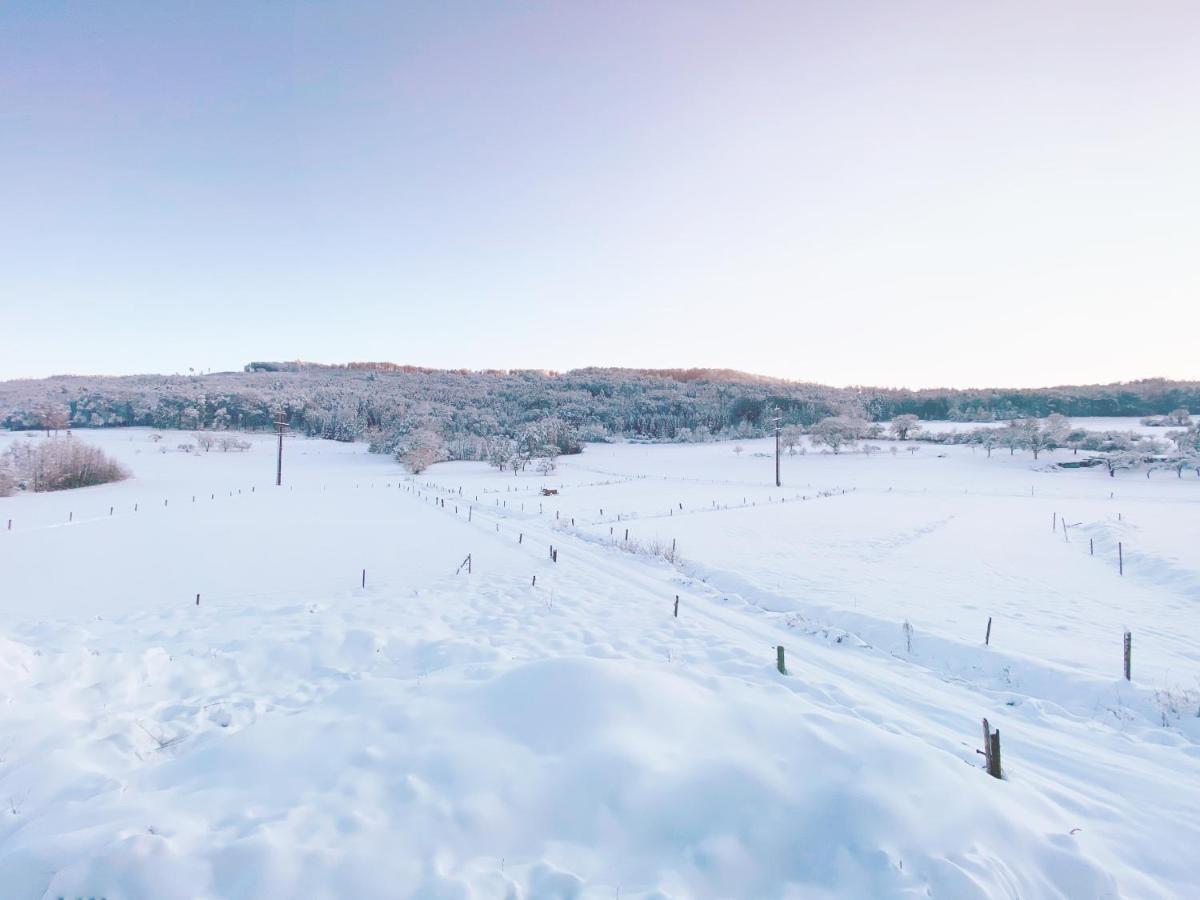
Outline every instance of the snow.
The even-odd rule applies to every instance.
[[[145,429],[83,433],[128,464],[136,477],[118,485],[0,500],[0,617],[0,883],[4,897],[826,897],[1181,897],[1195,894],[1194,847],[1200,844],[1200,642],[1196,637],[1200,560],[1194,541],[1200,479],[1052,467],[1070,451],[1028,455],[928,445],[875,455],[807,453],[783,457],[783,488],[774,487],[771,443],[590,446],[549,476],[500,474],[480,463],[444,463],[415,478],[360,445],[288,439],[283,488],[274,487],[274,439],[258,435],[247,453],[163,453]],[[1002,733],[1004,781],[981,771],[981,717]],[[677,544],[680,561],[622,549],[627,528],[632,546]],[[1122,633],[1133,631],[1133,680],[1122,679]],[[786,647],[787,675],[775,671],[775,646]]]

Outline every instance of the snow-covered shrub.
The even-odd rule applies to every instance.
[[[677,564],[681,559],[676,549],[674,542],[669,542],[656,537],[649,539],[643,539],[633,538],[617,541],[615,546],[622,551],[639,555],[658,556],[673,564]]]
[[[9,463],[14,471],[16,484],[36,492],[54,491],[102,484],[125,479],[130,474],[124,466],[109,457],[99,448],[85,444],[70,436],[49,438],[40,442],[14,445],[9,451]]]
[[[1174,686],[1172,687],[1156,689],[1154,693],[1154,701],[1159,710],[1163,727],[1168,727],[1172,720],[1177,720],[1183,717],[1195,717],[1200,718],[1200,690]]]

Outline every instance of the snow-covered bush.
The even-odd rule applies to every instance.
[[[102,484],[122,480],[130,476],[128,470],[96,447],[85,444],[70,436],[48,438],[40,442],[16,444],[7,453],[17,486],[37,492],[54,491]]]
[[[677,551],[675,544],[656,537],[648,539],[631,538],[617,541],[615,545],[622,551],[634,554],[660,557],[673,565],[682,561]]]

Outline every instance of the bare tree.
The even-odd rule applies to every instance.
[[[42,407],[39,414],[40,424],[49,437],[52,431],[56,436],[58,431],[67,428],[70,422],[70,414],[65,406],[48,404]]]

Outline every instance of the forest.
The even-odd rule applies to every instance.
[[[1158,416],[1180,408],[1200,410],[1200,383],[1151,379],[1124,383],[1021,389],[906,389],[867,387],[840,388],[714,369],[638,369],[586,368],[562,373],[540,370],[483,371],[441,370],[385,363],[322,364],[295,362],[251,362],[243,371],[185,375],[67,376],[0,382],[0,425],[10,430],[137,426],[191,430],[270,429],[280,413],[295,432],[343,441],[365,440],[390,451],[409,434],[433,433],[445,440],[451,458],[482,458],[495,438],[520,438],[530,425],[553,418],[571,428],[573,440],[592,441],[618,438],[681,442],[763,435],[774,421],[807,428],[833,415],[879,422],[910,414],[921,419],[987,423],[1058,414],[1069,416]]]

